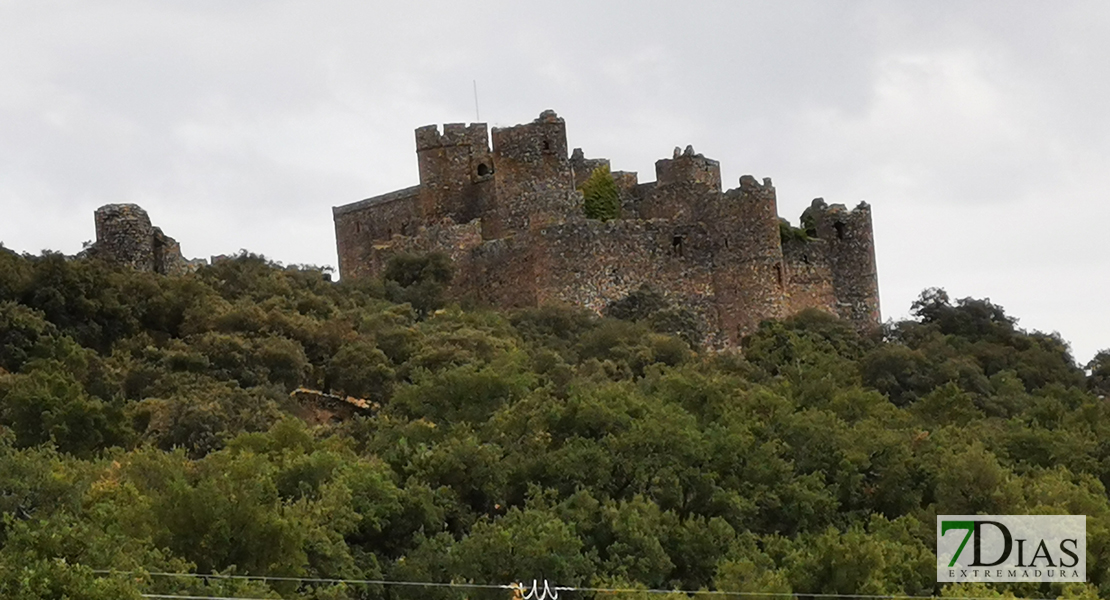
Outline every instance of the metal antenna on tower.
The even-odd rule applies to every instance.
[[[477,89],[476,80],[473,80],[473,87],[475,104],[476,118],[476,122],[481,122],[480,116],[478,100],[478,94]]]

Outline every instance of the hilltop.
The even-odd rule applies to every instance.
[[[561,585],[733,590],[739,592],[993,595],[1092,597],[1110,594],[1110,445],[1110,353],[1102,353],[1083,371],[1058,336],[1023,330],[999,305],[927,289],[913,307],[914,318],[869,332],[821,311],[761,322],[736,351],[709,352],[681,311],[646,286],[605,312],[554,306],[501,310],[461,306],[447,293],[453,267],[442,255],[401,255],[386,264],[381,276],[334,283],[318,269],[279,266],[247,253],[172,276],[53,254],[22,256],[0,249],[0,597],[138,598],[143,593],[299,598],[508,598],[507,591],[98,574],[94,569],[500,584],[543,577]],[[934,576],[934,515],[978,513],[1088,514],[1088,587],[937,587]],[[368,413],[306,420],[300,387],[367,400]]]

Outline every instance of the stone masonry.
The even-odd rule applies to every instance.
[[[137,270],[172,275],[180,275],[195,269],[198,264],[204,264],[203,260],[186,260],[182,255],[179,244],[171,237],[164,234],[160,228],[152,226],[149,216],[144,209],[134,204],[108,204],[97,209],[94,214],[96,230],[96,242],[86,251],[88,255],[116,264],[127,266]]]
[[[420,185],[333,208],[340,273],[343,278],[378,276],[388,258],[399,252],[445,251],[457,264],[453,293],[502,307],[534,306],[545,303],[568,303],[599,311],[646,283],[696,314],[711,347],[731,347],[766,319],[784,317],[810,307],[828,311],[867,329],[880,323],[877,277],[870,207],[862,202],[853,210],[817,199],[806,212],[810,240],[781,236],[775,189],[769,178],[741,177],[737,188],[722,190],[719,163],[696,152],[689,146],[656,163],[656,181],[639,184],[636,172],[612,171],[622,195],[622,217],[605,223],[584,218],[579,185],[608,159],[590,159],[578,148],[568,155],[564,120],[549,110],[531,123],[488,131],[485,124],[426,126],[415,130]]]

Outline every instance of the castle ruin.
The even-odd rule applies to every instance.
[[[828,311],[867,329],[879,325],[880,313],[870,206],[862,202],[853,210],[816,199],[803,218],[809,235],[781,235],[775,190],[769,178],[741,177],[737,188],[722,190],[719,163],[688,148],[656,163],[656,181],[640,183],[635,172],[612,172],[621,196],[621,217],[605,222],[585,218],[580,185],[608,159],[587,159],[579,148],[568,154],[565,122],[550,110],[531,123],[488,131],[485,123],[430,125],[415,130],[420,184],[333,209],[340,273],[343,279],[378,276],[389,257],[400,252],[446,252],[456,264],[453,292],[504,308],[566,302],[599,311],[646,284],[695,313],[711,347],[732,346],[766,319],[786,317],[809,307]]]
[[[148,213],[136,204],[110,204],[99,207],[94,213],[96,240],[85,252],[88,256],[99,258],[113,264],[128,266],[136,270],[171,275],[183,274],[194,270],[203,260],[188,260],[183,257],[179,244],[171,237],[164,234],[160,228],[152,226]]]

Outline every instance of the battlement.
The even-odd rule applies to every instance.
[[[569,302],[599,311],[646,283],[695,313],[711,347],[733,346],[764,319],[783,317],[806,308],[819,308],[851,320],[863,329],[877,326],[880,314],[870,207],[863,202],[853,210],[818,199],[801,216],[809,237],[786,239],[781,232],[775,188],[770,178],[740,177],[738,187],[722,192],[720,164],[688,147],[656,162],[656,182],[639,183],[636,172],[611,171],[621,202],[620,218],[603,223],[586,219],[580,187],[597,168],[611,165],[608,158],[590,158],[578,147],[568,157],[565,121],[550,109],[530,123],[488,130],[483,123],[431,125],[416,129],[420,185],[333,208],[341,277],[377,276],[393,253],[443,251],[457,263],[453,293],[502,307],[531,306],[545,302]]]
[[[486,123],[472,123],[468,125],[461,123],[444,124],[442,134],[437,125],[429,125],[415,129],[416,147],[418,152],[431,149],[454,146],[474,146],[488,151],[489,143]]]
[[[493,128],[492,133],[494,151],[498,156],[524,162],[554,161],[559,162],[568,162],[565,121],[552,110],[545,110],[537,119],[530,123],[501,128]]]
[[[684,151],[675,146],[672,159],[661,159],[655,163],[657,185],[671,185],[687,183],[694,183],[704,185],[716,191],[721,191],[721,182],[720,165],[718,161],[706,158],[704,155],[695,153],[692,146],[688,145]]]

